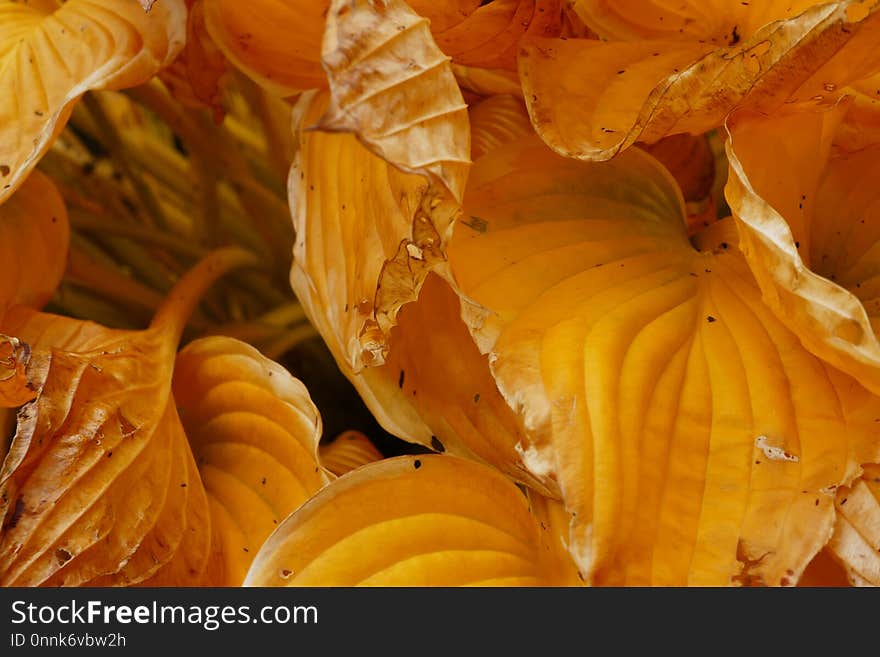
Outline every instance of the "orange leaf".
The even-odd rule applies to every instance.
[[[320,446],[320,457],[323,467],[336,475],[340,476],[369,463],[381,460],[383,456],[368,438],[360,432],[351,430],[344,432],[335,438],[330,444]]]
[[[880,34],[880,3],[869,6],[858,0],[850,0],[813,6],[793,18],[762,24],[750,35],[734,30],[723,46],[704,38],[687,40],[663,38],[640,41],[607,42],[581,39],[559,40],[532,37],[524,42],[519,58],[524,94],[535,129],[553,149],[565,156],[588,160],[607,160],[638,140],[650,143],[674,133],[702,133],[720,125],[728,113],[738,107],[751,107],[767,113],[789,103],[812,104],[837,97],[845,86],[880,69],[880,50],[874,47]],[[773,3],[781,13],[790,3]],[[764,3],[750,3],[748,8],[761,7]]]
[[[281,520],[300,506],[329,480],[319,467],[317,451],[321,433],[321,419],[304,386],[279,365],[261,355],[255,348],[232,338],[210,337],[191,342],[178,356],[174,374],[174,395],[207,492],[212,521],[214,558],[209,575],[212,585],[239,586],[260,546]]]
[[[583,163],[557,156],[532,137],[497,148],[474,163],[460,224],[449,247],[449,266],[463,296],[487,310],[470,328],[506,401],[520,416],[527,432],[520,448],[526,466],[534,473],[557,478],[572,525],[567,545],[585,577],[599,584],[668,584],[793,583],[827,540],[834,522],[832,487],[848,484],[878,452],[874,419],[880,416],[880,401],[852,379],[812,356],[760,300],[760,292],[736,244],[732,221],[718,222],[688,240],[681,195],[670,175],[652,158],[635,148],[606,163]]]
[[[186,317],[208,284],[229,268],[251,262],[251,257],[237,250],[226,250],[208,257],[177,285],[146,331],[122,331],[17,307],[6,314],[5,329],[30,344],[34,351],[27,373],[37,384],[38,397],[19,412],[18,428],[0,473],[0,582],[4,585],[117,585],[147,583],[151,585],[192,585],[202,581],[209,553],[210,537],[207,501],[171,395],[171,375],[177,343]]]
[[[843,488],[838,491],[835,504],[838,516],[833,535],[829,543],[829,549],[846,567],[850,579],[855,585],[880,586],[880,465],[874,464],[865,467],[865,473],[852,486]]]
[[[11,198],[0,207],[0,329],[4,312],[8,307],[20,304],[39,309],[47,302],[59,284],[64,273],[69,239],[69,228],[67,212],[63,200],[51,180],[40,172],[34,171]]]
[[[834,153],[832,146],[841,126],[846,126],[847,104],[840,104],[828,111],[783,113],[768,118],[742,114],[731,122],[728,155],[731,166],[726,195],[736,220],[747,257],[767,303],[812,352],[850,374],[874,392],[880,392],[880,343],[875,328],[880,315],[876,277],[880,267],[880,217],[877,213],[880,143],[851,153],[847,148]]]
[[[328,15],[322,50],[322,61],[327,72],[331,93],[330,105],[317,128],[324,130],[352,132],[373,152],[403,171],[431,176],[442,182],[456,200],[460,201],[469,168],[469,130],[467,108],[454,78],[448,59],[433,42],[427,20],[414,13],[402,0],[373,3],[368,0],[332,0]],[[400,67],[401,61],[407,61],[407,67]]]
[[[428,455],[399,457],[364,466],[330,484],[284,522],[266,542],[254,562],[244,584],[251,586],[538,586],[558,583],[557,553],[547,549],[537,522],[530,514],[527,499],[515,485],[495,471],[472,462],[447,456]]]
[[[18,188],[64,126],[77,99],[89,89],[122,89],[143,83],[172,61],[184,44],[186,12],[183,0],[164,0],[147,12],[130,0],[71,0],[62,4],[53,0],[25,3],[3,0],[0,4],[0,94],[5,100],[0,106],[0,204]]]

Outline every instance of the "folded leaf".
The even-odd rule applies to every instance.
[[[814,5],[821,4],[823,0],[763,0],[759,2],[732,2],[728,0],[687,0],[671,3],[660,0],[573,0],[575,10],[585,23],[603,39],[618,40],[656,39],[705,40],[718,44],[727,44],[739,37],[751,34],[764,25],[775,20],[791,18]]]
[[[688,241],[681,196],[669,174],[654,160],[636,148],[605,164],[589,164],[560,158],[532,137],[496,149],[475,162],[465,200],[463,219],[449,248],[450,267],[463,294],[489,311],[472,329],[503,395],[525,423],[524,461],[532,471],[556,476],[571,520],[569,548],[584,576],[599,584],[722,585],[732,583],[792,584],[829,537],[834,520],[833,488],[850,482],[878,450],[875,419],[880,417],[880,401],[852,379],[813,357],[767,307],[737,246],[731,221],[718,222]]]
[[[63,200],[51,180],[39,172],[34,171],[18,190],[0,209],[0,329],[5,308],[20,304],[39,309],[47,302],[59,284],[64,273],[69,239],[69,228],[67,212]]]
[[[264,357],[253,347],[232,338],[212,337],[193,341],[178,355],[174,375],[174,396],[207,493],[211,512],[214,558],[209,575],[212,585],[239,586],[262,543],[280,522],[327,483],[328,477],[319,466],[317,451],[321,433],[320,417],[303,384],[278,364]]]
[[[432,23],[432,29],[439,48],[458,64],[489,69],[499,69],[516,70],[516,56],[519,40],[528,35],[551,37],[560,36],[563,24],[563,0],[495,0],[480,7],[466,18],[444,30],[440,30]]]
[[[413,12],[403,0],[388,0],[379,4],[367,0],[331,0],[322,48],[322,62],[327,73],[331,94],[330,104],[319,125],[320,129],[355,133],[363,144],[388,162],[406,172],[423,174],[438,179],[460,202],[469,168],[469,129],[467,108],[452,72],[449,60],[433,41],[426,19]]]
[[[34,349],[26,373],[36,383],[37,397],[19,413],[18,428],[0,472],[0,584],[25,586],[44,585],[195,585],[203,580],[210,549],[210,522],[205,494],[171,396],[171,375],[178,338],[189,313],[206,286],[228,268],[250,262],[250,256],[237,250],[226,250],[208,257],[177,285],[147,331],[123,331],[17,307],[7,314],[3,326]]]
[[[526,497],[514,484],[493,470],[469,461],[447,456],[429,455],[398,457],[365,466],[331,483],[278,527],[257,555],[244,583],[249,586],[533,586],[555,584],[551,577],[556,571],[552,553],[543,548],[540,528],[530,513]]]
[[[471,157],[475,160],[501,145],[533,132],[523,103],[521,98],[509,95],[496,95],[488,98],[475,105],[470,111],[471,131]]]
[[[203,0],[205,27],[216,45],[234,65],[264,87],[282,97],[291,96],[304,90],[327,86],[320,61],[321,43],[328,2],[312,0],[260,0],[243,3],[238,0]]]
[[[0,96],[5,100],[0,106],[0,203],[4,202],[24,180],[65,124],[75,101],[89,89],[121,89],[143,83],[172,61],[185,42],[186,7],[183,0],[163,0],[147,13],[136,3],[129,0],[72,0],[65,2],[53,0],[25,3],[3,0],[0,4]]]
[[[366,464],[381,460],[383,456],[368,438],[362,432],[350,430],[343,433],[336,437],[331,443],[320,446],[320,459],[323,467],[336,475],[341,476]]]
[[[880,586],[880,465],[866,465],[864,475],[850,486],[839,490],[836,499],[837,521],[833,535],[829,543],[829,548],[841,562],[845,564],[850,579],[855,585]]]
[[[186,0],[188,11],[186,30],[187,38],[185,47],[171,65],[159,75],[174,98],[187,107],[212,109],[216,120],[221,120],[225,112],[222,102],[222,79],[227,71],[227,60],[208,33],[204,16],[204,0]]]
[[[747,258],[768,304],[813,353],[849,373],[874,392],[880,392],[880,343],[876,334],[880,315],[880,291],[876,280],[880,270],[880,216],[877,211],[880,194],[880,144],[854,152],[844,149],[833,155],[832,146],[840,125],[846,125],[847,106],[840,105],[828,111],[782,114],[769,118],[741,115],[731,126],[728,154],[732,170],[725,195],[737,221]]]
[[[0,334],[0,409],[12,409],[32,400],[36,395],[36,384],[29,379],[27,368],[30,361],[31,353],[30,346],[16,338]]]
[[[749,3],[747,10],[757,12],[755,24],[743,24],[755,32],[733,31],[714,35],[723,40],[724,46],[708,38],[673,39],[664,33],[649,40],[608,42],[582,39],[557,40],[542,38],[525,39],[519,57],[524,94],[535,129],[554,150],[569,157],[590,160],[607,160],[636,141],[652,142],[674,133],[702,133],[720,125],[728,113],[738,107],[750,107],[766,113],[788,104],[811,105],[837,97],[845,86],[880,70],[880,50],[874,47],[880,37],[880,3],[849,0],[814,6],[791,18],[762,24],[776,9],[778,18],[785,18],[792,3]]]

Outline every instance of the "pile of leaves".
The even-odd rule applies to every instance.
[[[435,0],[0,0],[0,439],[0,584],[24,586],[683,585],[875,585],[880,577],[880,1]],[[305,384],[332,378],[338,366],[378,424],[362,423],[356,403],[323,405],[330,436]],[[336,361],[292,357],[320,343]],[[401,449],[384,432],[417,448]]]

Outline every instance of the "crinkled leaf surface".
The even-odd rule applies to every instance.
[[[423,174],[441,182],[455,199],[460,201],[469,168],[470,137],[467,109],[447,58],[435,44],[428,26],[429,21],[412,11],[403,0],[388,0],[379,4],[368,0],[331,0],[322,49],[322,60],[328,76],[331,98],[327,111],[320,121],[320,129],[355,133],[363,144],[386,161],[407,172]]]
[[[880,66],[880,51],[875,47],[880,34],[880,3],[852,0],[816,5],[791,18],[758,26],[770,9],[778,9],[782,19],[791,3],[749,3],[747,12],[758,12],[754,33],[735,31],[726,34],[727,45],[719,45],[706,38],[667,38],[630,41],[527,39],[521,49],[519,59],[525,100],[536,129],[553,149],[566,156],[588,160],[606,160],[638,140],[652,142],[673,133],[701,133],[720,125],[731,110],[745,105],[767,113],[787,103],[813,104],[836,96],[845,85],[875,73]]]
[[[866,466],[864,475],[854,482],[852,486],[843,488],[838,491],[836,499],[836,506],[838,517],[834,532],[828,547],[846,567],[851,582],[858,585],[880,586],[880,464]]]
[[[725,220],[688,241],[681,198],[670,175],[644,152],[633,150],[604,165],[559,158],[533,137],[498,148],[475,163],[465,200],[463,220],[450,247],[450,266],[463,293],[492,312],[472,332],[489,360],[502,394],[525,421],[528,439],[523,449],[527,467],[556,476],[571,519],[570,548],[583,574],[597,583],[666,584],[792,583],[830,536],[834,520],[833,487],[850,482],[876,453],[880,401],[854,380],[812,356],[761,301],[760,292],[737,247],[732,223]]]
[[[206,497],[170,392],[172,370],[178,338],[191,308],[206,286],[226,269],[250,261],[243,253],[232,249],[209,256],[176,286],[150,328],[144,331],[111,330],[95,324],[29,310],[20,306],[7,313],[3,328],[29,344],[32,349],[27,375],[36,384],[37,398],[20,411],[17,430],[0,472],[0,582],[4,585],[194,585],[202,582],[210,551],[210,521]]]
[[[2,317],[6,308],[20,304],[39,309],[47,302],[60,282],[64,273],[69,239],[69,226],[66,207],[54,184],[42,173],[34,171],[13,196],[0,207],[0,332],[2,332]]]
[[[333,482],[291,516],[270,537],[255,560],[244,584],[254,586],[516,586],[536,586],[554,583],[556,553],[543,545],[540,526],[530,512],[526,497],[511,481],[486,466],[449,456],[427,455],[399,457],[368,465]]]
[[[1,0],[0,5],[0,112],[0,204],[18,187],[64,126],[74,102],[89,89],[121,89],[143,83],[172,61],[185,42],[186,7],[183,0],[164,0],[147,12],[132,0],[38,0],[24,3],[11,0]]]
[[[769,118],[742,115],[732,124],[728,152],[732,168],[726,194],[738,225],[749,262],[764,294],[765,301],[812,352],[852,375],[875,392],[880,392],[880,345],[876,333],[880,316],[880,210],[880,144],[856,151],[832,153],[832,143],[848,110],[844,104],[827,111],[782,114]]]
[[[322,466],[334,474],[340,476],[369,463],[381,460],[383,456],[371,441],[362,432],[351,430],[338,435],[331,443],[320,446],[320,459]]]
[[[280,522],[321,488],[329,480],[318,464],[318,444],[321,434],[320,417],[303,384],[281,366],[263,356],[251,346],[232,338],[210,337],[191,342],[178,356],[174,374],[174,396],[207,493],[211,512],[214,557],[209,574],[212,585],[237,586],[241,584],[253,558],[266,538]]]

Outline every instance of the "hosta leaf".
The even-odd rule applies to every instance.
[[[563,0],[498,0],[483,5],[463,20],[445,30],[440,30],[431,23],[438,46],[458,64],[483,68],[516,70],[516,55],[519,42],[526,35],[552,37],[559,36],[563,25]]]
[[[334,474],[340,476],[369,463],[381,460],[383,456],[371,441],[361,432],[351,430],[337,436],[331,443],[320,446],[320,459],[322,466]]]
[[[229,60],[250,77],[269,90],[281,96],[291,96],[304,90],[327,86],[320,60],[321,44],[328,2],[315,0],[260,0],[245,2],[238,0],[203,0],[205,26],[212,39]]]
[[[705,40],[721,45],[753,32],[764,25],[775,20],[791,18],[814,5],[821,4],[822,0],[763,0],[759,2],[732,2],[728,0],[687,0],[671,3],[660,0],[573,0],[574,8],[588,26],[604,39],[619,40],[658,39]]]
[[[31,351],[30,346],[16,338],[0,334],[0,414],[3,409],[12,409],[32,400],[36,395],[35,384],[30,381],[27,372],[27,367],[30,361]]]
[[[833,488],[850,482],[878,450],[875,419],[880,417],[880,401],[851,379],[810,354],[761,301],[759,290],[737,248],[731,221],[717,223],[688,241],[681,198],[670,175],[644,152],[633,150],[606,164],[581,163],[556,156],[533,137],[498,148],[475,163],[465,201],[463,220],[449,249],[450,266],[463,294],[491,311],[472,333],[490,357],[491,369],[505,398],[523,417],[528,434],[524,460],[533,471],[556,474],[571,519],[570,548],[583,574],[597,583],[664,584],[792,583],[829,537],[834,519]],[[478,218],[481,231],[466,228]]]
[[[556,572],[553,552],[542,548],[541,529],[530,514],[526,497],[514,484],[490,468],[468,461],[447,456],[428,455],[399,457],[364,466],[329,485],[283,523],[266,542],[253,564],[244,584],[254,586],[380,586],[459,585],[534,586],[551,584],[550,574]]]
[[[4,309],[19,304],[40,309],[49,299],[62,279],[66,262],[69,237],[69,228],[67,212],[63,200],[51,180],[39,172],[33,172],[14,195],[0,209],[0,331]]]
[[[26,3],[2,0],[0,4],[0,96],[4,99],[0,107],[0,204],[18,187],[67,122],[73,103],[89,89],[121,89],[143,83],[172,61],[184,44],[186,11],[183,0],[163,0],[147,13],[136,3],[129,0],[42,0]]]
[[[471,157],[475,160],[499,146],[532,132],[531,126],[521,98],[509,95],[496,95],[488,98],[475,105],[470,111],[471,131]]]
[[[836,505],[838,517],[834,532],[828,547],[847,568],[850,579],[855,585],[880,586],[880,464],[866,466],[864,475],[854,482],[852,486],[840,489],[837,494]]]
[[[208,33],[204,17],[204,0],[186,0],[188,11],[186,29],[187,39],[185,47],[171,65],[159,74],[172,95],[184,106],[196,108],[211,108],[219,121],[225,113],[222,102],[222,79],[227,70],[227,61]]]
[[[305,130],[323,111],[322,97],[305,95],[294,110],[299,147],[289,178],[289,194],[296,233],[291,283],[307,314],[323,336],[345,375],[355,384],[371,411],[388,431],[404,439],[437,449],[438,444],[453,453],[477,456],[546,491],[553,488],[552,482],[540,482],[522,469],[515,447],[520,441],[519,427],[488,372],[486,359],[475,347],[461,318],[460,299],[435,277],[420,297],[419,290],[431,270],[443,266],[445,245],[458,206],[422,176],[402,173],[368,151],[354,136]],[[489,125],[496,112],[490,112],[480,125]],[[391,331],[397,321],[405,323],[407,327]],[[444,330],[425,330],[443,325]]]
[[[727,45],[719,45],[705,38],[607,42],[583,39],[556,40],[536,37],[525,41],[519,57],[524,94],[535,128],[553,149],[566,156],[588,160],[606,160],[636,141],[653,142],[672,133],[701,133],[720,125],[730,111],[743,105],[767,112],[791,103],[813,104],[836,97],[844,86],[874,73],[880,66],[880,51],[874,47],[880,35],[880,4],[852,0],[812,6],[797,16],[763,25],[751,33],[735,31],[725,37]],[[772,3],[783,16],[790,3]],[[765,3],[749,3],[761,8]]]
[[[732,168],[726,194],[739,227],[747,258],[768,304],[814,353],[855,377],[873,391],[880,392],[880,343],[876,334],[880,313],[880,288],[876,285],[880,267],[880,190],[880,144],[854,152],[843,150],[833,156],[831,147],[841,121],[846,121],[847,106],[839,105],[830,111],[783,114],[770,118],[743,115],[732,125],[728,153]]]
[[[194,585],[203,580],[210,549],[210,522],[205,494],[170,393],[172,370],[177,343],[188,313],[209,282],[231,267],[250,262],[250,257],[234,249],[212,254],[177,285],[147,331],[123,331],[17,307],[4,320],[4,329],[30,344],[33,352],[27,369],[39,395],[20,412],[17,431],[0,472],[0,583],[4,585]]]
[[[215,558],[210,575],[213,585],[240,586],[255,554],[266,538],[282,520],[316,492],[329,480],[319,467],[317,451],[321,433],[320,417],[303,384],[276,363],[264,357],[253,347],[232,338],[210,337],[191,342],[178,356],[174,374],[174,396],[207,493],[211,512]]]
[[[331,102],[318,127],[325,130],[352,132],[372,151],[403,171],[423,174],[439,180],[457,200],[461,199],[470,164],[468,112],[447,58],[433,41],[426,19],[413,12],[403,0],[387,0],[379,4],[368,0],[331,0],[322,49],[322,59],[331,91]]]

